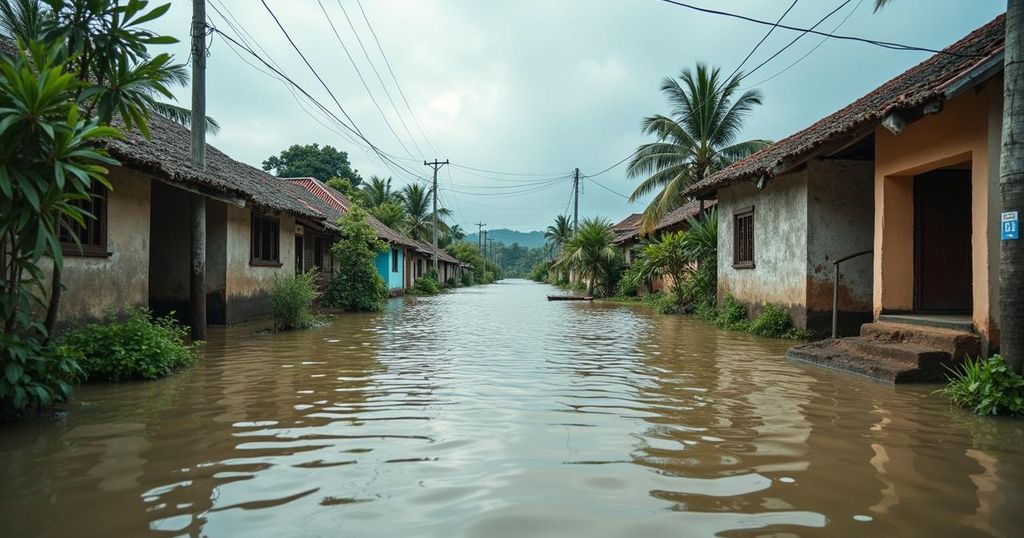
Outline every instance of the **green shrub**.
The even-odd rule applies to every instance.
[[[755,334],[767,337],[779,338],[787,336],[793,329],[792,318],[789,312],[781,307],[773,304],[766,304],[758,316],[750,325],[750,331]]]
[[[654,303],[658,312],[662,314],[675,314],[680,312],[679,304],[674,294],[663,294]]]
[[[0,376],[0,418],[11,419],[21,416],[29,407],[41,408],[65,401],[70,395],[73,385],[82,379],[83,373],[80,364],[81,352],[64,344],[42,345],[37,339],[23,338],[16,334],[0,333],[0,362],[3,366]]]
[[[416,280],[409,293],[412,295],[425,296],[437,295],[442,291],[435,272],[431,270]]]
[[[535,263],[528,276],[530,280],[538,282],[543,282],[547,279],[550,265],[547,261],[542,260]]]
[[[950,369],[947,385],[939,391],[958,405],[967,408],[980,415],[989,415],[1006,414],[1024,417],[1024,378],[1012,371],[1000,355],[996,355],[988,359],[967,359],[957,368]]]
[[[81,353],[80,364],[87,380],[117,381],[131,379],[153,379],[165,376],[179,369],[190,365],[198,359],[198,342],[186,344],[188,329],[170,316],[154,318],[149,310],[142,309],[125,310],[123,322],[112,311],[105,322],[92,324],[66,333],[61,343]]]
[[[446,286],[452,288],[456,288],[460,286],[460,281],[458,280],[453,276],[454,277],[449,277],[446,281]]]
[[[746,330],[750,327],[748,322],[746,308],[729,293],[724,299],[719,307],[714,323],[722,328],[737,330]]]
[[[697,270],[688,274],[676,291],[680,294],[680,303],[686,312],[695,314],[702,319],[710,321],[717,316],[716,308],[717,296],[717,269],[714,260],[701,262]]]
[[[270,293],[271,311],[276,330],[291,330],[308,328],[314,324],[314,318],[310,310],[319,293],[316,288],[316,272],[310,271],[287,278],[275,278]]]
[[[461,282],[463,286],[471,286],[475,285],[474,275],[472,271],[467,270],[462,273]]]
[[[388,296],[388,287],[376,268],[375,261],[378,254],[387,248],[387,244],[379,239],[376,232],[365,220],[365,211],[354,205],[349,212],[338,221],[342,238],[331,247],[338,264],[336,276],[330,281],[323,302],[329,306],[351,311],[382,311]]]

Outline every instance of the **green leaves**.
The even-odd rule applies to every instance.
[[[999,354],[987,359],[966,359],[957,367],[950,369],[947,385],[938,391],[948,397],[956,404],[969,409],[980,415],[989,415],[1006,414],[1024,417],[1024,378],[1012,371]]]

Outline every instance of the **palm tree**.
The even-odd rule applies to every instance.
[[[433,220],[432,203],[432,190],[418,184],[408,184],[399,193],[400,199],[405,208],[406,214],[405,230],[411,238],[420,241],[432,241]],[[437,212],[438,220],[438,229],[439,235],[444,235],[449,229],[443,218],[451,216],[451,211],[446,208],[438,208]]]
[[[755,106],[762,104],[762,94],[757,90],[747,90],[736,97],[743,75],[739,73],[724,81],[719,68],[698,62],[695,70],[684,69],[678,79],[665,78],[661,87],[671,106],[670,116],[658,114],[645,118],[642,123],[643,133],[657,136],[657,141],[641,145],[627,167],[627,174],[632,177],[647,176],[630,196],[631,203],[652,192],[659,192],[645,210],[640,223],[641,231],[652,231],[660,218],[683,203],[682,193],[686,188],[735,161],[746,157],[770,144],[768,140],[750,140],[736,143],[744,120]]]
[[[371,176],[368,182],[363,184],[361,188],[364,201],[368,207],[372,208],[377,207],[390,202],[397,202],[400,198],[400,193],[392,189],[392,178],[389,177],[385,179],[378,176]]]
[[[562,246],[570,239],[573,234],[572,225],[566,215],[558,215],[555,219],[554,224],[547,227],[544,236],[553,246],[556,253],[561,251]]]
[[[613,243],[615,236],[610,222],[600,218],[588,218],[583,220],[578,231],[565,243],[557,264],[563,267],[571,267],[576,269],[582,277],[587,279],[587,295],[593,295],[597,279],[605,275],[608,262],[614,260],[616,253]]]

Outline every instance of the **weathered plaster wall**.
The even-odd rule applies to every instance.
[[[275,215],[279,220],[280,266],[251,266],[251,213],[249,209],[228,205],[226,217],[226,244],[227,248],[226,271],[226,323],[233,323],[262,317],[269,314],[269,293],[274,277],[294,277],[295,242],[294,238],[295,218],[287,214]]]
[[[753,183],[744,183],[719,190],[718,213],[719,217],[718,262],[719,301],[728,293],[747,305],[749,316],[754,317],[765,303],[773,303],[790,310],[796,327],[806,327],[805,303],[807,282],[806,276],[807,250],[807,171],[801,171],[770,180],[764,190],[757,190]],[[754,205],[755,268],[747,269],[733,268],[733,211]]]
[[[207,199],[206,204],[207,219],[206,234],[206,274],[205,278],[207,305],[207,323],[217,325],[227,324],[226,313],[227,230],[227,204],[215,200]]]
[[[998,334],[993,315],[993,305],[998,303],[991,280],[998,268],[990,251],[994,244],[992,227],[997,226],[998,214],[989,197],[990,192],[998,199],[998,189],[990,170],[999,160],[990,155],[990,134],[993,130],[992,118],[1002,85],[994,79],[975,91],[969,91],[945,103],[941,113],[925,117],[910,125],[898,136],[881,127],[876,129],[875,208],[875,245],[873,309],[876,316],[883,311],[913,309],[913,176],[939,168],[967,161],[971,161],[972,193],[972,228],[973,318],[976,328],[988,340],[996,344]]]
[[[59,321],[61,325],[77,324],[102,318],[108,309],[121,309],[128,306],[147,307],[148,287],[150,204],[151,180],[123,168],[114,167],[109,176],[113,189],[108,195],[108,251],[110,255],[106,257],[86,257],[65,255],[62,282],[65,288],[61,298]],[[44,281],[50,283],[49,270]]]
[[[830,334],[831,326],[834,274],[833,260],[853,253],[871,249],[873,244],[874,222],[873,163],[869,161],[813,160],[807,164],[808,184],[807,295],[806,299],[808,328],[822,335]],[[857,334],[861,324],[871,320],[873,280],[871,256],[866,255],[841,264],[839,295],[840,309],[839,323],[842,334]]]

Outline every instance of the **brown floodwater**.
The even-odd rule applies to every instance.
[[[392,301],[384,314],[337,316],[327,328],[284,334],[255,334],[253,325],[212,331],[200,365],[161,381],[85,386],[78,391],[65,416],[0,426],[0,536],[397,536],[565,537],[748,536],[1024,536],[1024,421],[975,417],[952,407],[930,387],[892,387],[854,376],[785,361],[787,343],[722,331],[686,317],[665,316],[634,306],[545,301],[551,287],[514,280],[425,299]]]

